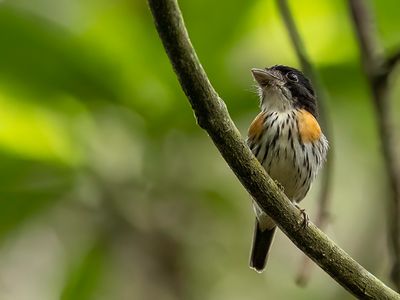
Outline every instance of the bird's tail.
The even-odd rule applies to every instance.
[[[270,229],[261,230],[260,225],[256,218],[252,247],[250,259],[250,268],[251,268],[258,272],[262,272],[264,269],[267,261],[268,255],[273,239],[276,230],[276,226]]]

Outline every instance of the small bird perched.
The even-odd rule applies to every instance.
[[[309,190],[311,184],[326,158],[328,147],[328,142],[322,132],[317,120],[317,109],[316,96],[309,80],[299,70],[287,66],[278,65],[263,69],[252,69],[252,74],[258,85],[261,112],[256,116],[249,129],[247,143],[253,153],[260,162],[270,177],[276,181],[290,200],[295,204],[302,200]],[[276,226],[272,219],[262,211],[257,204],[253,202],[256,218],[250,261],[250,267],[261,273],[264,270],[271,244],[276,230]]]

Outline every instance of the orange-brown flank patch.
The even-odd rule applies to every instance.
[[[248,135],[251,140],[258,140],[263,131],[263,125],[265,118],[266,113],[264,112],[259,113],[255,119],[254,119],[249,128]]]
[[[307,111],[303,109],[298,112],[298,123],[300,136],[302,140],[303,143],[309,142],[313,142],[317,140],[321,137],[321,129],[317,121],[313,115]]]

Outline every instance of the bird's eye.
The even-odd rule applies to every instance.
[[[290,73],[287,73],[286,77],[291,81],[296,82],[298,82],[298,78],[297,75],[292,72],[288,72]]]

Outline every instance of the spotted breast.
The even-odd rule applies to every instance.
[[[250,126],[249,130],[247,143],[254,154],[270,176],[281,184],[287,197],[294,202],[299,202],[305,197],[315,176],[325,160],[328,148],[328,141],[322,133],[317,121],[313,115],[304,109],[294,109],[288,111],[280,112],[276,111],[268,112],[265,111],[260,113]]]

